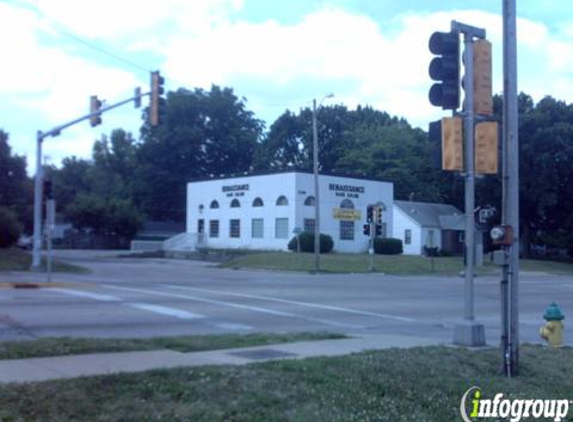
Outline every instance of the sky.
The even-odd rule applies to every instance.
[[[208,90],[213,84],[231,88],[267,127],[287,109],[296,112],[331,93],[333,97],[324,100],[323,105],[343,104],[352,109],[359,105],[367,105],[406,119],[414,126],[427,129],[428,122],[443,117],[447,113],[429,104],[427,97],[432,82],[427,73],[432,56],[428,49],[428,39],[434,31],[448,32],[452,20],[483,28],[493,47],[493,92],[502,92],[502,0],[163,0],[159,1],[119,0],[78,1],[70,0],[0,0],[0,128],[9,133],[9,141],[14,153],[28,157],[28,171],[33,174],[36,134],[73,120],[89,112],[89,96],[96,95],[110,104],[132,97],[136,86],[149,91],[149,71],[159,70],[164,77],[166,90],[203,88]],[[517,0],[518,90],[530,95],[537,101],[547,95],[573,103],[573,3],[569,0]],[[104,114],[102,124],[94,128],[86,121],[66,129],[60,136],[45,138],[42,154],[46,163],[60,165],[62,159],[71,156],[89,158],[95,140],[117,128],[127,129],[138,139],[142,111],[129,104]]]

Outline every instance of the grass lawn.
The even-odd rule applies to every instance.
[[[164,349],[168,349],[185,352],[212,350],[255,346],[302,341],[347,338],[341,334],[321,332],[314,333],[303,333],[271,334],[261,333],[242,335],[237,334],[184,336],[128,339],[111,339],[53,338],[19,341],[0,341],[0,359],[15,359],[91,353],[137,351]]]
[[[411,422],[452,422],[461,420],[459,410],[461,397],[472,385],[482,388],[482,398],[491,399],[498,393],[504,393],[504,398],[547,399],[573,399],[573,349],[551,350],[536,346],[526,346],[521,349],[521,375],[513,380],[499,376],[500,354],[498,350],[474,351],[444,347],[397,349],[364,353],[341,357],[270,362],[243,366],[216,366],[152,371],[136,374],[123,374],[18,385],[0,385],[0,421],[50,421],[67,422],[99,421],[116,422],[175,421],[210,422],[225,421],[273,422],[282,421],[305,422],[350,421]]]
[[[310,272],[314,270],[314,255],[310,253],[271,252],[240,256],[219,265],[224,268],[243,268]],[[424,275],[432,273],[432,264],[431,259],[423,256],[399,255],[394,256],[374,255],[374,262],[375,271],[387,274],[402,275]],[[333,253],[329,254],[322,254],[320,259],[322,271],[328,273],[361,273],[368,272],[370,256],[363,254],[352,254]],[[555,274],[573,274],[573,264],[561,262],[534,260],[521,260],[521,267],[522,271],[537,271]],[[434,273],[442,275],[455,275],[463,270],[463,259],[459,257],[439,257],[434,259]],[[499,270],[499,266],[486,262],[486,266],[477,268],[477,274],[492,274]]]
[[[32,261],[32,257],[31,253],[15,248],[9,248],[5,249],[0,249],[0,271],[29,271]],[[79,266],[56,261],[53,261],[53,272],[65,272],[80,273],[89,272],[86,268]],[[42,261],[42,265],[45,266],[45,257]]]

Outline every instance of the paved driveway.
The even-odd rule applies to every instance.
[[[0,339],[20,339],[50,336],[127,337],[190,334],[315,331],[332,331],[348,333],[380,333],[429,337],[452,342],[454,325],[463,313],[463,280],[458,277],[401,277],[376,274],[324,275],[220,269],[209,263],[192,261],[154,259],[116,258],[114,253],[98,251],[59,251],[60,258],[89,267],[91,274],[57,274],[52,278],[57,287],[34,289],[0,288]],[[573,278],[548,275],[521,275],[521,341],[538,342],[538,328],[543,322],[541,316],[549,302],[557,301],[568,315],[573,307]],[[476,318],[485,324],[487,343],[497,344],[499,336],[499,283],[494,277],[476,279]],[[25,273],[0,273],[0,281],[45,281],[45,275]]]

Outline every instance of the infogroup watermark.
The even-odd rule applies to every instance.
[[[489,418],[509,418],[510,422],[519,422],[523,420],[543,419],[558,422],[562,421],[568,414],[571,401],[566,399],[555,399],[551,400],[535,399],[512,399],[504,397],[504,393],[496,393],[491,400],[484,398],[481,388],[475,386],[468,389],[461,398],[460,407],[460,412],[464,422],[473,422]]]

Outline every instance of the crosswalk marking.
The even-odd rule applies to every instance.
[[[207,318],[203,315],[197,314],[175,308],[145,303],[135,302],[137,303],[127,303],[124,305],[134,308],[148,311],[168,316],[176,317],[177,318],[191,320],[196,319]]]

